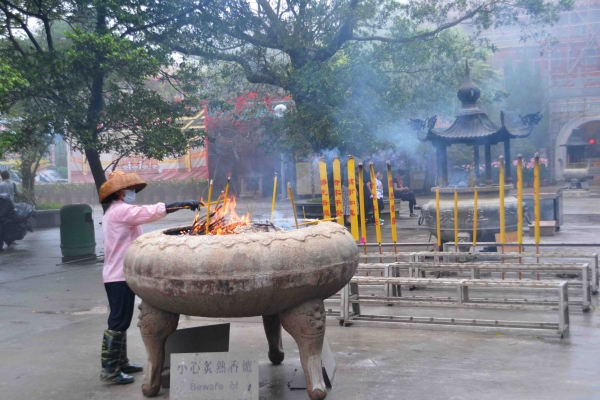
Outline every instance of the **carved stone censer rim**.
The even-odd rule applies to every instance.
[[[358,267],[359,255],[355,240],[346,228],[336,223],[325,222],[317,225],[295,230],[216,235],[180,235],[181,227],[152,232],[141,236],[130,246],[125,259],[125,277],[130,287],[142,300],[138,322],[148,355],[148,364],[142,390],[145,396],[152,397],[159,393],[165,354],[164,345],[168,336],[176,330],[180,314],[219,318],[262,316],[269,349],[268,356],[273,364],[280,364],[284,358],[281,335],[282,327],[292,336],[298,345],[302,366],[307,380],[307,393],[311,400],[323,400],[327,394],[321,367],[321,354],[325,330],[325,308],[322,300],[338,292],[349,282]]]

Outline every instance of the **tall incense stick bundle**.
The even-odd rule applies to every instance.
[[[274,221],[273,220],[275,208],[275,203],[277,191],[277,173],[275,173],[274,180],[273,192],[272,199],[272,204],[271,211],[270,222]]]
[[[209,185],[208,199],[207,206],[206,226],[206,232],[205,232],[208,236],[209,232],[210,222],[210,208],[213,186],[213,180],[210,180]]]
[[[299,226],[297,216],[293,194],[293,193],[290,181],[287,184],[288,191],[291,201],[296,228],[298,229]]]

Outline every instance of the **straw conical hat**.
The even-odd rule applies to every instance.
[[[120,190],[130,187],[135,187],[135,191],[138,192],[145,188],[147,184],[136,172],[126,173],[117,170],[112,172],[109,176],[107,181],[101,187],[99,193],[99,198],[101,203],[105,203],[105,200],[111,195]]]

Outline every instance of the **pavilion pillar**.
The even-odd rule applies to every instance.
[[[480,161],[479,146],[478,144],[474,144],[473,146],[474,160],[475,181],[475,186],[478,186],[480,181],[480,168],[479,170]]]
[[[448,186],[448,171],[447,150],[447,146],[443,144],[442,149],[442,160],[443,158],[442,167],[442,185],[444,186]]]
[[[486,186],[490,186],[492,185],[492,181],[491,160],[491,145],[487,142],[485,145],[485,166],[486,182]]]
[[[505,184],[512,184],[512,172],[511,165],[512,163],[510,153],[510,141],[511,140],[507,139],[504,142],[504,148],[505,170]]]

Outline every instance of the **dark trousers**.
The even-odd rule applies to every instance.
[[[105,289],[107,294],[110,307],[110,313],[108,319],[108,330],[121,331],[126,331],[129,327],[132,320],[134,308],[135,294],[129,287],[125,281],[120,282],[115,282],[105,283]]]
[[[409,210],[412,215],[414,212],[414,207],[416,204],[416,199],[414,193],[411,191],[394,191],[394,197],[403,201],[408,201],[409,205]]]
[[[365,211],[367,219],[368,221],[369,219],[369,214],[371,214],[371,222],[375,222],[375,218],[373,204],[373,199],[370,198],[366,200],[367,209]],[[383,198],[379,198],[381,199],[377,199],[379,214],[384,209],[384,205]]]

